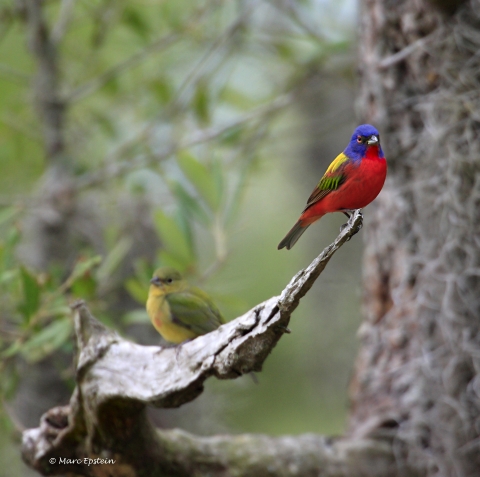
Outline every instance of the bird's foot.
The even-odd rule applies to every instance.
[[[349,220],[355,211],[355,209],[344,209],[346,210],[342,210],[342,212]]]
[[[180,344],[176,346],[175,347],[175,360],[178,361],[178,356],[181,348],[181,344]]]
[[[176,347],[176,345],[172,343],[170,343],[166,341],[162,339],[159,340],[161,344],[158,345],[158,349],[159,348],[155,353],[155,354],[159,354],[165,350],[171,348]]]
[[[354,235],[360,231],[363,226],[363,215],[361,211],[360,214],[362,221],[357,229],[353,231],[352,235],[346,239],[349,241]],[[349,211],[341,211],[349,218],[349,222],[354,211]],[[349,223],[347,222],[340,227],[340,234],[347,226],[348,228]],[[351,214],[352,214],[352,215],[348,215]]]

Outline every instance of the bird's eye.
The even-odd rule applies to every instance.
[[[167,281],[167,283],[172,283],[173,281],[173,279],[172,278],[168,278]]]
[[[357,143],[361,144],[363,141],[362,142],[362,138],[361,136],[357,136]]]

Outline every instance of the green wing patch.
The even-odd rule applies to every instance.
[[[327,191],[336,190],[339,186],[344,176],[338,175],[337,176],[323,177],[319,183],[317,187],[321,190],[329,190]]]
[[[206,301],[193,293],[188,291],[180,293],[175,293],[167,296],[167,300],[170,306],[173,321],[178,324],[200,335],[210,332],[216,329],[221,325],[223,321],[218,309],[212,309]]]
[[[340,153],[330,165],[318,184],[312,192],[308,200],[304,211],[323,198],[329,193],[339,188],[345,180],[344,169],[349,160],[349,158],[344,153]]]

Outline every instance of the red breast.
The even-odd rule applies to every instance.
[[[301,216],[302,225],[307,225],[317,220],[327,213],[341,211],[347,209],[359,209],[366,206],[375,199],[380,192],[384,184],[387,171],[387,166],[385,158],[378,157],[378,146],[372,146],[367,149],[365,157],[358,163],[352,161],[345,166],[346,181],[336,190],[331,192],[318,202],[307,209]]]

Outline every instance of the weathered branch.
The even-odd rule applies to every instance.
[[[374,463],[375,475],[393,475],[395,460],[390,444],[369,439],[354,440],[330,440],[320,436],[309,435],[277,438],[259,435],[223,436],[200,438],[181,431],[155,431],[145,417],[145,408],[148,403],[158,407],[177,407],[196,398],[203,391],[203,382],[212,374],[221,379],[231,379],[252,371],[260,371],[267,356],[287,329],[291,314],[323,270],[334,253],[362,227],[361,211],[356,211],[335,241],[322,252],[308,267],[293,278],[280,297],[273,297],[215,331],[175,348],[144,347],[128,341],[105,327],[92,316],[83,301],[73,305],[78,350],[77,385],[69,406],[52,409],[43,416],[39,428],[24,431],[22,452],[25,462],[46,476],[71,472],[80,475],[90,475],[89,458],[113,459],[101,465],[108,466],[109,475],[116,476],[129,469],[129,475],[160,475],[177,476],[208,475],[215,476],[236,475],[260,477],[264,475],[306,476],[322,474],[328,476],[359,476]]]

